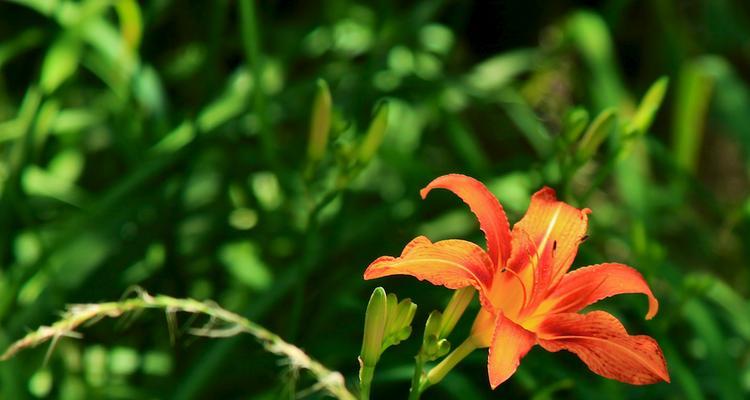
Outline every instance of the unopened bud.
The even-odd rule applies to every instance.
[[[436,310],[431,312],[426,323],[423,340],[422,349],[422,354],[429,362],[448,353],[450,349],[450,343],[445,339],[439,337],[443,318],[442,312]]]
[[[578,160],[582,162],[589,160],[596,152],[601,144],[609,135],[616,124],[616,114],[614,109],[608,109],[601,112],[591,124],[583,136],[579,143],[577,155]]]
[[[366,366],[374,366],[378,362],[381,352],[385,330],[387,317],[387,300],[385,291],[382,287],[378,287],[373,292],[369,301],[365,317],[364,335],[360,357],[362,364]]]
[[[426,324],[424,334],[424,339],[426,340],[430,337],[438,338],[443,317],[441,311],[433,310],[429,315]]]
[[[563,136],[566,143],[574,143],[584,131],[589,122],[589,114],[584,108],[575,108],[567,113],[564,119]]]
[[[386,336],[389,330],[393,328],[395,324],[394,323],[398,315],[398,301],[397,296],[393,293],[389,293],[386,298],[387,317],[386,326]]]
[[[438,358],[444,356],[450,352],[451,346],[450,342],[446,339],[442,339],[438,341],[438,347],[434,358]]]
[[[379,148],[385,135],[388,122],[389,105],[387,102],[383,102],[378,108],[359,149],[359,160],[363,165],[370,161]]]
[[[308,157],[311,162],[317,162],[323,158],[328,142],[329,134],[331,126],[332,104],[332,98],[327,83],[320,78],[317,83],[317,88],[311,112],[310,127],[308,149]]]
[[[450,334],[466,309],[472,300],[475,292],[475,287],[469,286],[455,291],[446,307],[441,319],[441,326],[438,335],[439,338],[445,338]]]
[[[648,90],[641,101],[633,117],[628,125],[627,135],[642,135],[648,130],[654,118],[656,113],[660,107],[667,90],[669,81],[667,77],[662,77],[655,82]]]
[[[410,326],[406,326],[397,332],[396,337],[399,342],[405,340],[409,338],[412,332],[412,327]]]
[[[407,298],[401,301],[398,305],[398,309],[397,314],[393,322],[394,326],[399,327],[410,326],[415,314],[417,307],[418,306],[411,301],[412,300]]]

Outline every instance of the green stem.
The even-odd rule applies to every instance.
[[[415,358],[415,366],[410,389],[408,400],[417,400],[420,398],[422,391],[421,384],[425,360],[422,354],[421,349]]]
[[[430,370],[420,388],[420,392],[441,381],[447,374],[451,370],[462,360],[477,348],[477,347],[470,336],[460,345],[455,349],[435,367]]]
[[[256,0],[242,0],[238,2],[240,17],[242,39],[246,61],[252,74],[254,95],[254,111],[257,115],[260,123],[260,137],[263,154],[274,169],[277,169],[276,144],[271,130],[267,107],[267,101],[265,91],[262,80],[263,68],[263,64],[261,48],[261,43],[256,5]]]
[[[360,371],[360,400],[369,400],[370,396],[371,383],[374,375],[375,366],[371,366],[363,365]]]

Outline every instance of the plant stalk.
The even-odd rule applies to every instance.
[[[369,400],[370,396],[371,384],[374,374],[375,367],[371,366],[363,365],[360,371],[360,400]]]
[[[212,321],[221,321],[226,325],[217,327],[211,324],[191,329],[191,333],[201,336],[218,338],[234,336],[241,333],[246,333],[255,337],[267,351],[287,359],[288,363],[310,372],[317,381],[319,386],[337,398],[345,400],[356,400],[346,387],[344,377],[338,372],[330,370],[309,356],[300,349],[259,325],[239,315],[226,310],[214,304],[190,299],[182,299],[161,295],[153,296],[141,291],[137,297],[117,302],[90,304],[81,304],[70,306],[62,319],[49,326],[42,326],[11,345],[0,357],[0,361],[9,359],[21,350],[47,342],[55,343],[60,337],[77,336],[76,329],[92,321],[97,321],[105,317],[116,318],[144,309],[160,309],[169,314],[180,312],[210,316]]]
[[[421,350],[415,357],[415,366],[410,388],[408,400],[418,400],[420,397],[422,392],[421,383],[422,379],[425,360]]]
[[[472,352],[478,348],[471,337],[469,337],[460,345],[441,361],[438,365],[431,369],[422,383],[419,389],[420,393],[431,386],[440,382],[447,374],[451,370],[461,361]]]

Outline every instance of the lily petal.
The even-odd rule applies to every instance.
[[[548,245],[552,244],[553,252],[551,270],[551,279],[553,283],[559,281],[569,268],[577,252],[579,245],[586,233],[588,222],[587,215],[591,213],[589,209],[579,209],[557,200],[554,190],[548,187],[544,187],[533,195],[528,210],[522,219],[514,227],[512,231],[521,230],[530,236],[531,240],[536,244],[535,248],[541,252],[545,250]]]
[[[471,285],[477,288],[480,292],[480,297],[486,302],[485,296],[486,290],[491,283],[494,270],[493,264],[486,252],[480,247],[473,243],[462,240],[445,240],[434,243],[424,236],[420,236],[411,241],[404,249],[400,257],[396,258],[388,256],[379,257],[369,265],[364,274],[364,279],[368,280],[393,275],[410,275],[422,280],[426,280],[435,285],[441,285],[451,289],[457,289]]]
[[[521,359],[527,354],[536,341],[536,335],[530,332],[504,316],[502,313],[498,313],[493,336],[489,349],[488,370],[491,388],[494,389],[513,375],[516,371]]]
[[[510,226],[503,208],[497,199],[482,183],[475,179],[464,175],[456,174],[448,174],[435,179],[419,192],[423,200],[432,189],[439,188],[450,190],[465,202],[478,219],[481,229],[485,234],[489,254],[492,261],[498,266],[503,266],[510,256],[511,246]]]
[[[555,313],[562,312],[576,312],[591,304],[608,297],[620,294],[635,293],[645,294],[648,298],[649,306],[646,319],[651,319],[658,312],[658,302],[641,274],[634,269],[626,265],[615,263],[606,263],[580,268],[566,274],[551,294],[548,300],[554,304],[551,312]]]
[[[595,311],[587,314],[567,313],[549,315],[538,329],[538,343],[547,350],[553,352],[564,350],[573,352],[594,372],[602,376],[635,385],[650,384],[670,380],[663,354],[656,341],[651,337],[642,335],[630,336],[620,322],[611,314],[601,311]]]

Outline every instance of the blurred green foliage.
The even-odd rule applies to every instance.
[[[653,322],[643,322],[644,301],[626,296],[603,303],[634,333],[650,334],[663,346],[673,383],[636,388],[594,376],[575,357],[532,350],[513,379],[492,394],[486,378],[486,355],[476,352],[426,395],[431,398],[738,399],[750,397],[750,183],[750,4],[730,0],[557,2],[455,2],[253,1],[18,0],[0,3],[0,344],[3,348],[32,328],[52,321],[65,303],[116,300],[135,284],[151,292],[213,300],[260,323],[355,382],[368,293],[378,284],[419,304],[414,324],[421,327],[431,310],[444,308],[450,292],[406,278],[364,283],[361,273],[369,262],[382,254],[395,254],[418,233],[435,240],[456,237],[483,242],[471,213],[449,194],[436,194],[422,203],[417,191],[434,177],[449,172],[467,173],[485,182],[501,200],[513,222],[521,216],[531,194],[542,185],[554,186],[566,201],[593,209],[589,238],[575,264],[622,261],[642,270],[663,306]],[[122,324],[104,323],[85,330],[85,341],[60,338],[45,365],[45,349],[28,351],[0,365],[0,399],[291,398],[296,393],[319,397],[291,365],[280,365],[250,339],[200,340],[185,334],[190,320],[145,315]],[[381,358],[373,385],[373,398],[402,397],[407,391],[421,331]],[[451,335],[458,344],[472,322],[466,316]]]

